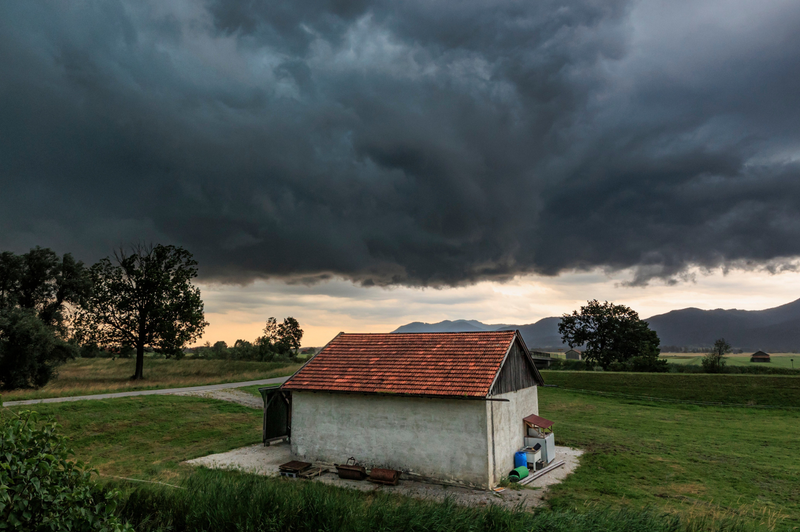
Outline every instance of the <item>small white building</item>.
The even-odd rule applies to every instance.
[[[304,460],[343,464],[350,456],[366,466],[394,469],[428,478],[487,488],[495,486],[514,466],[514,453],[524,446],[526,432],[525,417],[538,413],[537,386],[544,383],[518,330],[497,332],[393,334],[340,334],[308,362],[279,389],[266,395],[264,441],[289,436],[293,454]]]
[[[572,349],[571,349],[566,352],[565,351],[565,356],[566,360],[582,360],[582,352],[578,350]]]

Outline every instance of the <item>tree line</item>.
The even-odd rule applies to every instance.
[[[238,339],[233,346],[228,346],[225,341],[217,341],[213,345],[208,342],[202,347],[191,348],[194,358],[203,359],[252,360],[267,362],[285,358],[287,355],[296,353],[299,348],[303,333],[296,319],[289,317],[284,319],[283,323],[278,323],[274,317],[270,317],[267,321],[262,336],[257,337],[254,342]]]
[[[182,358],[185,347],[199,339],[207,326],[200,289],[192,283],[197,276],[197,263],[186,249],[170,245],[136,245],[124,248],[88,267],[68,253],[60,256],[50,249],[37,247],[24,254],[0,252],[0,390],[43,386],[53,377],[59,364],[83,354],[91,356],[102,350],[136,358],[133,380],[144,377],[144,352],[150,350],[168,357]],[[280,324],[270,317],[263,337],[256,340],[255,348],[246,353],[242,344],[241,356],[257,360],[289,356],[299,347],[302,332],[296,320],[289,318]]]

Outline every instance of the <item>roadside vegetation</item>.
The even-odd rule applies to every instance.
[[[40,389],[21,389],[4,392],[2,396],[4,401],[83,395],[152,389],[158,389],[255,380],[291,375],[301,364],[288,361],[266,362],[218,360],[198,360],[188,357],[182,360],[168,359],[147,359],[148,374],[144,380],[131,380],[130,376],[134,370],[135,359],[80,358],[67,362],[59,368],[59,376]]]

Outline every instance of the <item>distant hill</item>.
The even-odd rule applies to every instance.
[[[662,346],[697,347],[710,347],[717,338],[724,337],[732,346],[746,350],[762,350],[776,352],[800,350],[800,300],[767,310],[751,311],[732,309],[703,310],[695,308],[686,308],[650,317],[645,320],[659,335]],[[424,332],[460,332],[506,330],[519,329],[529,349],[552,349],[563,348],[558,331],[559,317],[548,317],[531,324],[520,325],[506,324],[490,325],[474,320],[458,320],[435,323],[414,322],[400,327],[393,332],[397,333]]]
[[[659,335],[662,345],[672,345],[688,347],[699,347],[712,345],[715,339],[722,337],[735,347],[754,351],[760,349],[774,352],[791,351],[800,349],[800,300],[777,307],[758,311],[751,311],[731,309],[704,310],[693,308],[682,309],[651,317],[646,320]]]
[[[524,340],[529,348],[563,348],[557,328],[560,317],[549,317],[532,324],[524,325],[514,325],[502,324],[490,325],[474,320],[447,320],[436,323],[413,322],[398,328],[391,332],[396,333],[445,332],[466,332],[512,330],[520,330]]]
[[[487,325],[475,320],[465,320],[461,319],[452,321],[448,320],[432,324],[421,322],[414,322],[401,326],[392,333],[410,333],[433,332],[466,332],[489,331],[500,330],[505,325]]]

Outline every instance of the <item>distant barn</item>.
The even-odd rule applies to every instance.
[[[771,362],[771,357],[769,354],[762,351],[758,351],[752,355],[750,359],[751,362],[764,362],[768,363]]]
[[[571,349],[565,353],[565,356],[567,360],[582,360],[582,352],[578,350],[572,349]]]

